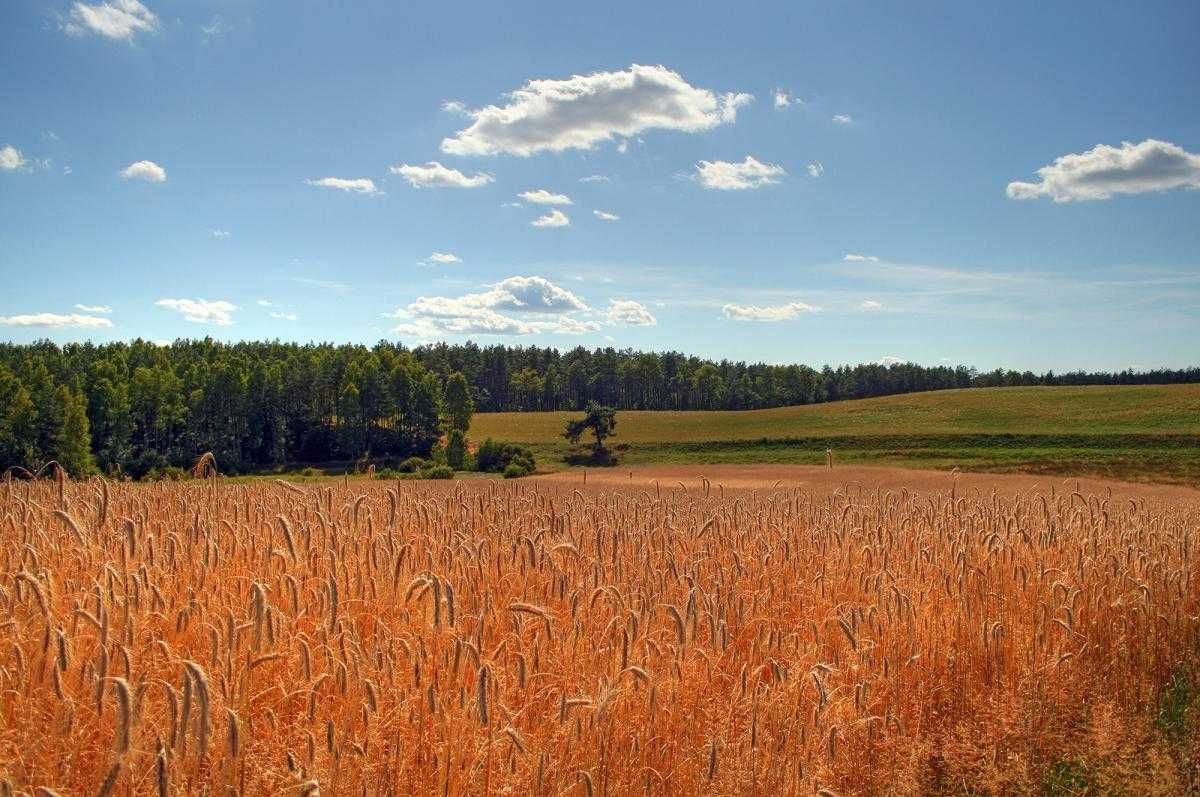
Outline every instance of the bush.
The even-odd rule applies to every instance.
[[[410,457],[399,464],[397,470],[402,473],[414,473],[426,467],[428,464],[425,460],[419,457]]]
[[[322,470],[314,467],[306,467],[296,472],[298,476],[308,477],[312,478],[324,476],[325,472]]]
[[[168,465],[160,468],[153,468],[145,473],[141,478],[142,481],[181,481],[190,477],[188,472],[178,467]]]
[[[513,462],[506,466],[503,472],[503,476],[505,479],[518,478],[528,475],[530,471],[515,462]]]
[[[420,478],[429,479],[454,479],[454,470],[448,466],[444,465],[435,465],[420,472]]]
[[[476,466],[479,471],[502,473],[506,471],[510,465],[515,465],[524,471],[521,475],[525,475],[534,471],[536,467],[533,454],[528,448],[514,444],[495,441],[489,438],[480,447],[476,455]]]

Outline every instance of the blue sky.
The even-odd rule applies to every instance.
[[[8,1],[0,15],[0,338],[21,342],[198,336],[375,342],[381,338],[674,349],[707,356],[815,364],[899,359],[1036,369],[1180,366],[1200,362],[1200,10],[1196,3],[1086,4],[769,3],[703,8],[690,4],[611,3],[581,7],[520,3],[399,4],[177,0]]]

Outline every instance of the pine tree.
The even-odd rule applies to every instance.
[[[464,433],[469,429],[471,417],[475,409],[469,390],[467,380],[461,372],[454,372],[449,377],[445,387],[444,397],[445,411],[448,430],[457,430]]]
[[[91,473],[96,469],[91,450],[91,440],[86,401],[82,393],[76,393],[63,384],[58,389],[55,395],[56,406],[54,416],[60,422],[52,437],[52,448],[49,454],[72,476],[78,478]]]

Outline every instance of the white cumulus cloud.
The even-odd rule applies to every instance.
[[[788,91],[781,89],[776,89],[773,93],[774,108],[781,109],[788,107],[792,104],[792,97]]]
[[[677,73],[663,66],[634,66],[622,71],[599,72],[562,79],[533,79],[509,95],[505,106],[492,105],[467,111],[473,124],[441,142],[441,151],[457,155],[490,155],[502,153],[526,156],[539,152],[592,148],[600,143],[654,129],[697,132],[735,121],[737,109],[754,99],[750,94],[730,93],[719,95],[707,89],[692,86]]]
[[[533,221],[532,220],[531,225],[537,227],[564,227],[570,225],[570,220],[568,216],[560,210],[555,209]]]
[[[431,254],[427,260],[427,262],[442,264],[449,264],[462,262],[459,257],[452,253],[435,252]]]
[[[130,164],[119,173],[123,179],[134,179],[152,183],[164,183],[167,179],[167,174],[164,168],[152,161],[142,160]]]
[[[158,20],[155,14],[137,0],[112,0],[91,5],[80,2],[73,3],[68,21],[65,26],[65,31],[72,35],[80,35],[89,32],[104,36],[108,38],[129,41],[136,33],[156,31]]]
[[[629,300],[611,299],[607,314],[607,319],[610,324],[632,326],[653,326],[657,324],[657,320],[646,307],[637,301]]]
[[[0,317],[0,326],[34,327],[47,328],[111,328],[113,324],[109,318],[80,314],[61,314],[45,313],[25,314],[4,317]]]
[[[403,177],[414,188],[425,188],[447,187],[454,188],[477,188],[492,182],[494,178],[490,174],[479,172],[470,177],[459,170],[447,167],[436,161],[431,161],[423,165],[402,164],[390,167],[390,172]]]
[[[528,202],[536,204],[565,205],[569,205],[573,204],[572,200],[566,195],[553,193],[544,189],[538,189],[536,190],[530,190],[520,193],[518,196]]]
[[[306,179],[305,183],[312,186],[331,188],[350,193],[371,194],[377,194],[378,190],[373,180],[369,178],[348,178],[327,177],[316,179]]]
[[[399,334],[423,338],[451,335],[527,335],[543,333],[578,334],[597,331],[600,327],[596,322],[577,318],[570,314],[590,309],[585,302],[573,293],[539,276],[514,276],[490,286],[488,290],[455,297],[443,296],[421,296],[407,306],[387,316],[403,321],[393,330]]]
[[[809,176],[813,178],[818,178],[822,176],[824,172],[823,164],[819,162],[811,162],[806,167]]]
[[[213,324],[219,326],[227,326],[233,323],[232,312],[238,309],[234,304],[224,300],[212,301],[201,299],[166,299],[156,300],[155,305],[181,313],[186,321],[196,323]]]
[[[604,211],[598,210],[593,210],[594,215],[598,218],[605,221],[616,221],[620,219],[619,215]]]
[[[93,305],[75,304],[74,307],[79,310],[85,313],[98,314],[112,314],[112,307],[105,305]]]
[[[1115,194],[1135,194],[1181,188],[1200,188],[1200,155],[1188,152],[1175,144],[1154,139],[1148,139],[1136,144],[1124,141],[1119,148],[1101,144],[1082,154],[1068,154],[1037,170],[1039,182],[1010,182],[1007,187],[1007,196],[1012,199],[1024,200],[1049,197],[1056,202],[1062,202],[1110,199]]]
[[[771,306],[762,306],[727,304],[722,308],[723,314],[727,318],[739,321],[753,321],[774,322],[794,319],[803,314],[818,311],[816,307],[800,302],[792,302],[787,304]]]
[[[743,162],[707,161],[700,161],[696,168],[695,178],[704,188],[722,190],[738,190],[755,189],[777,183],[787,173],[782,167],[775,164],[763,163],[748,155]]]
[[[14,171],[26,166],[27,160],[19,149],[11,145],[6,145],[0,148],[0,170],[5,171]]]

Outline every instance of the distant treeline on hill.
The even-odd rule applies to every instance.
[[[454,374],[462,374],[476,411],[581,410],[590,400],[622,409],[754,409],[953,388],[1030,385],[1141,384],[1200,382],[1200,368],[1143,372],[1040,374],[903,364],[843,366],[836,369],[709,360],[677,354],[578,348],[563,353],[551,348],[438,344],[410,349],[389,342],[369,346],[267,342],[222,343],[208,340],[179,340],[167,347],[140,340],[108,344],[0,344],[0,471],[14,465],[33,469],[53,458],[75,475],[95,470],[139,476],[157,469],[187,465],[201,452],[212,451],[225,472],[302,462],[428,456],[447,426],[447,387]]]

